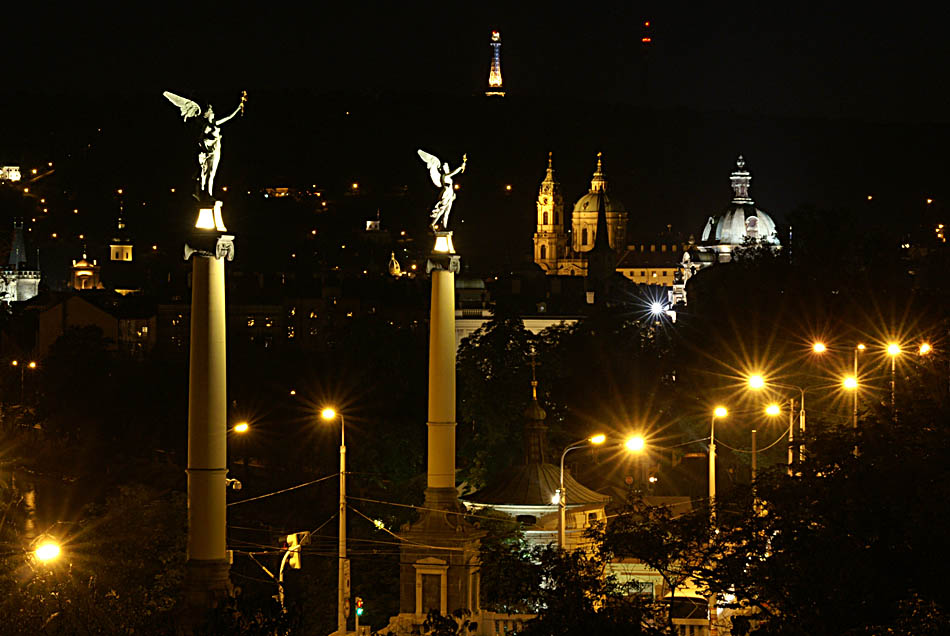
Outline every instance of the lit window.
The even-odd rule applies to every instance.
[[[288,326],[287,329],[287,338],[290,339],[294,339],[295,337],[295,330],[293,326]]]
[[[255,317],[252,315],[248,315],[247,318],[247,327],[251,328],[255,326]]]
[[[269,317],[265,317],[265,328],[269,328],[273,327],[273,322],[272,318],[268,316]]]

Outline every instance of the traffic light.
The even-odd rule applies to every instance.
[[[357,617],[361,617],[363,613],[363,599],[360,597],[355,597],[356,615]]]
[[[289,553],[288,564],[292,569],[301,569],[301,546],[309,544],[310,538],[310,531],[305,531],[287,535],[287,549]]]

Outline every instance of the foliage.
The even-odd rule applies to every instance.
[[[468,465],[463,467],[463,475],[474,488],[485,485],[488,476],[519,460],[521,445],[512,443],[512,427],[518,432],[522,420],[521,416],[530,399],[530,371],[527,365],[531,336],[525,329],[521,318],[516,315],[499,313],[462,343],[458,355],[459,432],[461,456],[470,458]]]
[[[735,488],[717,500],[714,533],[705,532],[709,513],[701,509],[677,518],[634,502],[598,537],[613,555],[635,557],[657,569],[671,585],[686,577],[718,595],[731,594],[752,611],[753,635],[928,633],[944,616],[950,596],[945,590],[943,565],[950,557],[943,534],[949,519],[939,503],[949,495],[947,459],[950,453],[950,433],[945,425],[948,413],[931,405],[907,409],[899,419],[869,417],[863,421],[859,456],[855,456],[853,432],[816,422],[807,460],[794,478],[778,467],[764,473],[754,488]]]
[[[184,499],[179,493],[159,492],[144,486],[124,487],[102,505],[93,507],[80,526],[59,537],[63,545],[63,556],[47,566],[34,561],[23,546],[8,555],[0,573],[0,621],[8,633],[46,633],[50,634],[163,632],[175,633],[174,615],[183,574],[185,531]]]

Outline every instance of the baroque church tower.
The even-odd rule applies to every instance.
[[[555,180],[553,166],[552,155],[549,151],[547,173],[540,186],[537,202],[537,228],[534,238],[534,260],[547,274],[556,275],[558,268],[558,260],[566,257],[567,238],[564,229],[564,204],[559,182]]]

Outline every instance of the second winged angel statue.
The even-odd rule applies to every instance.
[[[461,165],[453,171],[447,163],[443,163],[436,157],[420,149],[417,151],[420,157],[425,163],[429,171],[431,179],[435,186],[443,189],[441,197],[434,207],[430,215],[432,219],[431,227],[436,230],[440,222],[443,230],[447,229],[448,218],[454,201],[456,197],[454,189],[453,177],[464,172],[467,161],[467,155],[463,154],[463,160]]]
[[[221,126],[238,114],[243,112],[246,101],[246,91],[242,93],[241,101],[235,111],[222,119],[216,120],[212,106],[208,105],[203,112],[200,106],[193,101],[167,91],[162,94],[171,102],[179,107],[184,120],[194,117],[202,117],[204,121],[198,143],[198,160],[199,174],[196,180],[196,197],[206,196],[213,198],[213,182],[221,158]]]

